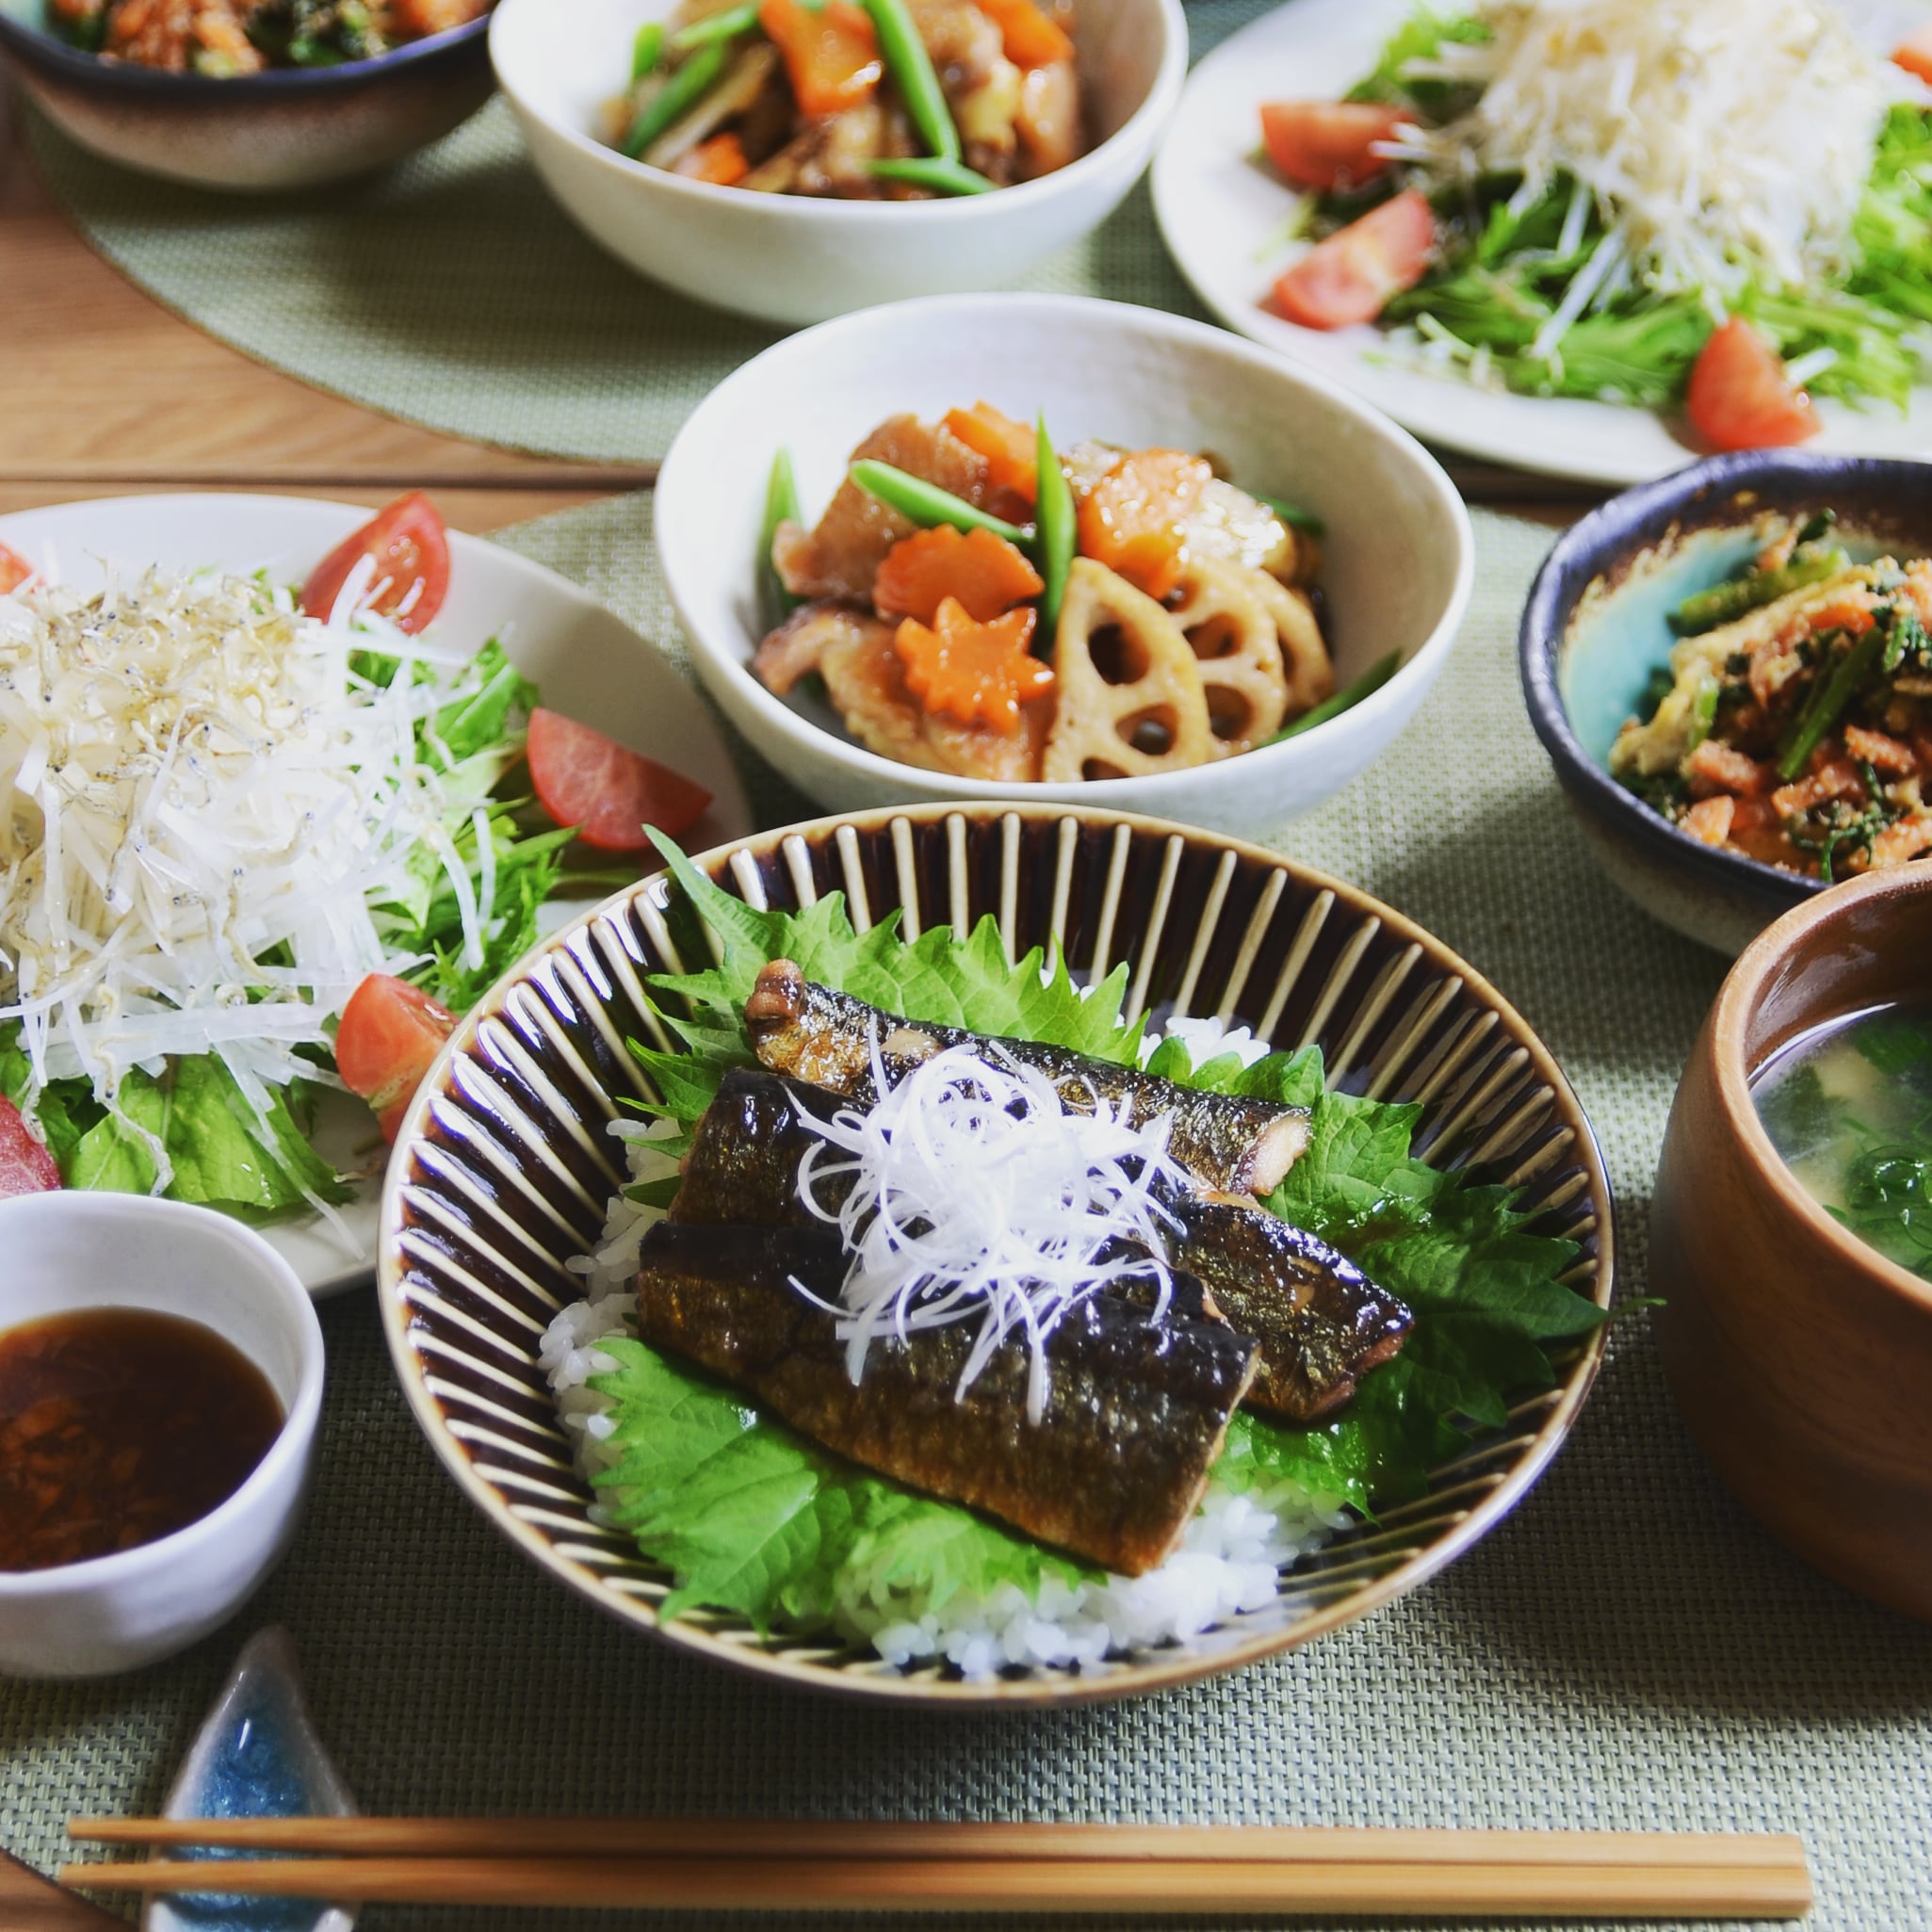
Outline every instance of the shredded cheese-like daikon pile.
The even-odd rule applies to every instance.
[[[1661,293],[1702,292],[1718,300],[1755,280],[1776,287],[1839,276],[1851,265],[1853,219],[1871,170],[1879,125],[1895,89],[1879,55],[1862,43],[1832,0],[1484,0],[1471,10],[1490,30],[1486,43],[1449,44],[1410,73],[1481,85],[1482,97],[1471,112],[1437,130],[1405,130],[1391,150],[1440,178],[1522,173],[1518,205],[1531,205],[1564,173],[1594,198],[1611,235],[1571,287],[1580,308],[1634,282]]]
[[[825,1144],[809,1149],[798,1177],[801,1196],[811,1210],[838,1225],[852,1259],[836,1316],[855,1386],[873,1341],[970,1320],[981,1323],[958,1384],[963,1395],[1010,1332],[1021,1329],[1031,1349],[1028,1416],[1039,1421],[1048,1391],[1047,1343],[1066,1311],[1127,1275],[1148,1283],[1157,1313],[1164,1313],[1173,1283],[1163,1257],[1171,1224],[1158,1201],[1161,1188],[1186,1189],[1186,1178],[1167,1155],[1167,1118],[1134,1128],[1101,1103],[1091,1112],[1069,1112],[1047,1075],[1036,1068],[962,1047],[947,1049],[915,1068],[889,1089],[875,1040],[872,1056],[879,1103],[867,1113],[846,1109],[816,1126]],[[851,1191],[836,1212],[819,1205],[818,1187],[835,1177],[851,1180]],[[1147,1258],[1123,1263],[1122,1243]]]
[[[321,622],[301,614],[288,593],[239,576],[152,573],[133,580],[113,575],[95,595],[40,581],[0,600],[0,1023],[18,1020],[36,1083],[84,1074],[109,1108],[129,1067],[159,1073],[168,1055],[219,1054],[258,1112],[271,1086],[319,1074],[296,1049],[328,1045],[325,1028],[366,972],[401,964],[387,956],[369,908],[406,886],[405,859],[420,840],[457,862],[445,823],[470,802],[418,758],[415,725],[446,693],[447,678],[414,679],[406,668],[386,690],[354,674],[349,654],[360,647],[421,658],[421,647],[375,618]]]

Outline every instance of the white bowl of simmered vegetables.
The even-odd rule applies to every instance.
[[[961,798],[1133,808],[1238,834],[1266,830],[1323,801],[1378,756],[1409,720],[1448,657],[1469,593],[1473,552],[1466,511],[1440,467],[1407,435],[1326,382],[1216,331],[1127,305],[1039,296],[939,298],[848,317],[778,345],[719,387],[690,418],[665,463],[659,492],[658,540],[668,584],[706,685],[739,728],[802,789],[833,810]]]
[[[490,53],[541,175],[573,219],[611,253],[667,286],[720,308],[795,325],[917,295],[1000,286],[1104,220],[1141,175],[1180,94],[1188,36],[1178,0],[576,0],[564,32],[546,0],[507,0],[493,18]]]

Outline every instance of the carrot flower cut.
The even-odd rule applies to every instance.
[[[757,14],[760,26],[781,53],[800,110],[808,117],[829,117],[863,104],[874,95],[884,73],[883,60],[870,17],[851,0],[829,0],[820,10],[804,5],[802,0],[764,0]]]
[[[1186,524],[1213,471],[1203,459],[1169,450],[1145,450],[1125,455],[1089,492],[1079,509],[1080,554],[1112,569],[1157,601],[1175,590],[1186,565]]]
[[[896,544],[880,568],[873,586],[873,604],[884,617],[911,617],[930,627],[946,600],[956,601],[975,622],[986,624],[1044,591],[1044,581],[1023,554],[1008,541],[982,528],[965,532],[950,526],[917,532]]]
[[[982,723],[1009,737],[1021,728],[1021,704],[1046,695],[1054,687],[1054,671],[1028,653],[1038,613],[1031,609],[1015,609],[988,623],[978,622],[955,598],[943,601],[931,628],[909,617],[900,626],[894,641],[908,688],[929,713],[947,715],[962,724]]]

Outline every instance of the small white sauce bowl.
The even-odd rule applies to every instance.
[[[1261,836],[1330,796],[1383,752],[1408,722],[1447,661],[1471,593],[1474,545],[1467,511],[1445,472],[1413,437],[1326,379],[1217,329],[1138,307],[1064,296],[983,295],[930,299],[848,317],[777,344],[715,388],[686,424],[663,465],[656,496],[658,543],[667,583],[704,684],[736,726],[787,777],[829,811],[960,800],[1047,804],[1146,813],[1243,836]],[[850,451],[884,418],[908,412],[931,420],[982,398],[1025,422],[1043,412],[1062,448],[1089,438],[1127,446],[1213,451],[1238,484],[1300,503],[1326,520],[1323,573],[1338,685],[1345,687],[1396,648],[1403,665],[1378,691],[1299,738],[1189,771],[1079,784],[994,783],[925,771],[875,755],[852,739],[824,698],[774,696],[749,668],[760,638],[755,569],[770,466],[781,445],[792,451],[806,521],[815,521],[846,472]]]
[[[1078,0],[1076,32],[1094,147],[1064,170],[995,193],[919,203],[860,202],[761,193],[699,183],[630,160],[600,139],[602,106],[625,89],[639,27],[672,14],[677,0],[575,0],[563,10],[551,0],[500,0],[490,27],[490,48],[500,86],[518,116],[535,167],[564,209],[595,240],[627,265],[682,293],[716,306],[781,324],[797,325],[919,295],[998,287],[1095,228],[1119,205],[1145,170],[1178,102],[1187,66],[1188,31],[1178,0]]]
[[[291,1268],[254,1231],[213,1210],[139,1196],[62,1192],[22,1197],[1,1204],[0,1333],[41,1318],[94,1308],[131,1307],[193,1320],[218,1332],[263,1372],[285,1413],[283,1426],[264,1457],[236,1491],[208,1514],[171,1534],[111,1555],[40,1571],[0,1571],[0,1674],[30,1678],[94,1677],[135,1669],[186,1648],[231,1616],[265,1580],[294,1536],[306,1495],[324,1378],[324,1339],[312,1302]]]

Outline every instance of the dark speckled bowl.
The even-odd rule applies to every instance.
[[[1654,669],[1666,663],[1673,641],[1664,614],[1685,596],[1725,577],[1751,553],[1739,529],[1764,509],[1797,516],[1834,508],[1855,555],[1932,553],[1932,463],[1813,455],[1785,450],[1717,456],[1615,497],[1576,525],[1554,547],[1533,587],[1520,627],[1520,669],[1529,713],[1596,858],[1612,880],[1650,915],[1696,940],[1735,956],[1769,923],[1824,887],[1821,884],[1701,843],[1675,828],[1610,776],[1609,747]]]
[[[403,46],[377,59],[333,68],[279,70],[229,79],[155,70],[76,51],[47,30],[45,0],[0,0],[0,47],[27,95],[73,140],[100,156],[162,178],[221,190],[265,192],[328,185],[391,163],[455,128],[487,99],[495,85],[486,52],[487,16],[453,31]]]

